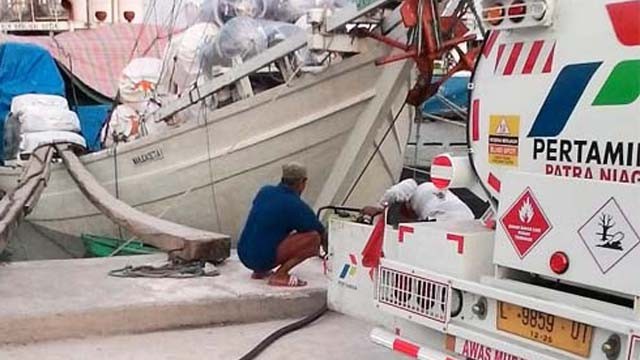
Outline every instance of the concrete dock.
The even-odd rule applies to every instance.
[[[291,322],[293,320],[276,320],[262,323],[157,332],[142,334],[79,339],[71,339],[22,345],[12,345],[0,347],[0,359],[13,360],[73,360],[96,359],[121,360],[180,360],[199,359],[222,360],[237,360],[271,332]],[[257,360],[298,360],[302,359],[325,360],[400,360],[408,358],[371,343],[368,337],[372,325],[335,313],[329,313],[310,325],[280,339],[260,354]]]
[[[184,279],[119,278],[109,276],[108,272],[128,265],[159,264],[166,260],[166,254],[156,255],[91,259],[20,262],[0,265],[0,344],[28,343],[38,341],[120,334],[142,333],[188,327],[199,327],[215,325],[262,322],[271,320],[299,318],[319,308],[325,302],[327,283],[319,260],[309,260],[293,273],[310,282],[306,287],[296,289],[271,287],[263,280],[250,280],[249,273],[234,256],[219,268],[221,276]]]

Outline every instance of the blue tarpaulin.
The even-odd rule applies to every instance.
[[[85,106],[77,106],[77,113],[81,123],[81,132],[86,141],[88,149],[91,151],[97,151],[101,149],[100,142],[100,132],[103,124],[109,114],[112,107],[111,105],[89,105]]]
[[[33,44],[17,43],[2,43],[0,47],[0,161],[4,153],[4,122],[9,111],[13,97],[30,93],[47,94],[65,96],[65,82],[54,59],[46,49]],[[109,113],[112,105],[80,105],[72,108],[77,114],[80,122],[82,135],[86,139],[88,150],[93,151],[101,150],[99,137],[101,128]]]
[[[459,107],[459,108],[466,109],[468,102],[468,85],[470,78],[469,76],[453,76],[443,83],[437,93]],[[423,114],[430,114],[442,116],[445,116],[453,112],[450,106],[449,106],[439,98],[437,96],[433,96],[424,103],[422,108]]]
[[[47,50],[36,45],[17,43],[2,43],[0,47],[0,123],[0,139],[4,139],[4,121],[9,111],[13,97],[24,94],[34,93],[60,95],[65,96],[64,83],[54,60]],[[4,152],[4,143],[0,140],[0,157]]]

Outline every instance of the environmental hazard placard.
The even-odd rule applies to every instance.
[[[640,236],[627,217],[614,197],[612,197],[587,220],[578,231],[580,237],[591,254],[602,273],[606,273],[613,268],[640,243]]]
[[[512,166],[518,166],[519,142],[519,133],[520,117],[517,115],[490,115],[488,147],[489,163],[497,165]]]

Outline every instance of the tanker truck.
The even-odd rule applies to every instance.
[[[333,217],[329,226],[329,306],[334,310],[375,323],[370,335],[372,342],[417,359],[532,360],[573,359],[640,360],[640,122],[640,0],[482,0],[478,12],[487,31],[469,86],[468,144],[466,153],[437,155],[431,165],[431,182],[441,189],[467,188],[486,201],[488,209],[482,218],[472,221],[383,223],[378,261],[363,263],[363,250],[374,241],[376,226]]]

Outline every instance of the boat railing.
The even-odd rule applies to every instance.
[[[314,51],[338,52],[358,52],[358,47],[352,36],[341,31],[348,24],[376,10],[390,2],[389,0],[376,0],[368,2],[361,7],[351,7],[338,11],[334,14],[329,16],[321,9],[309,12],[310,21],[312,26],[309,32],[299,31],[255,56],[243,61],[236,59],[233,66],[226,72],[201,84],[196,83],[176,100],[166,104],[147,116],[145,121],[158,122],[167,121],[180,112],[200,102],[205,100],[226,87],[234,85],[240,98],[251,97],[255,92],[247,77],[274,64],[286,83],[298,74],[300,67],[295,68],[287,61],[287,56],[307,46]],[[400,21],[399,12],[395,10],[390,16],[389,21],[384,22],[380,19],[376,20],[382,26],[382,30],[391,29]],[[326,41],[327,36],[332,39]]]

